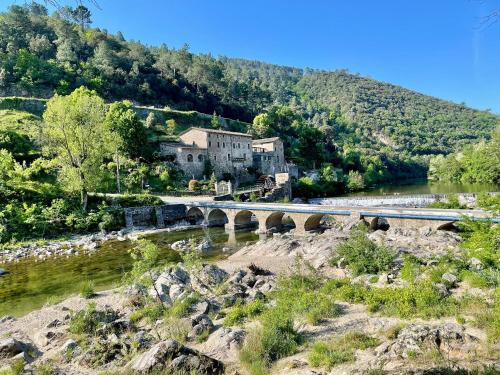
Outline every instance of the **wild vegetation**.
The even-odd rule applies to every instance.
[[[447,155],[440,155],[430,159],[429,174],[429,179],[450,182],[477,183],[483,183],[498,184],[500,181],[500,126],[494,132],[491,140],[473,145],[469,145],[458,151]]]

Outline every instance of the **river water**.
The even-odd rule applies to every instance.
[[[122,241],[113,240],[104,243],[98,250],[90,254],[83,254],[51,257],[43,260],[31,257],[23,258],[17,263],[0,264],[0,268],[4,268],[8,273],[0,278],[0,317],[6,315],[20,316],[40,307],[47,303],[53,303],[79,291],[84,282],[90,280],[94,283],[97,291],[111,288],[119,285],[124,275],[132,268],[132,260],[128,251],[135,245],[130,240]],[[207,228],[205,229],[193,229],[171,232],[162,231],[143,237],[157,244],[161,252],[161,262],[165,264],[178,262],[181,258],[177,252],[171,249],[170,245],[179,240],[192,238],[198,241],[208,239],[212,245],[212,249],[203,256],[208,260],[212,260],[226,256],[246,244],[257,242],[260,236],[249,230],[238,230],[231,236],[221,228]],[[228,253],[221,252],[224,247],[231,249]]]
[[[498,192],[500,191],[500,185],[494,184],[474,184],[452,183],[434,182],[423,179],[424,180],[413,180],[403,181],[400,183],[394,183],[385,185],[381,185],[375,188],[357,192],[350,193],[344,196],[374,196],[398,194],[439,194],[462,193]]]

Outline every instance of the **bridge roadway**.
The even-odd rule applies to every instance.
[[[219,226],[223,225],[228,229],[237,229],[258,223],[259,232],[265,233],[272,228],[280,229],[282,225],[282,220],[285,215],[292,219],[296,227],[296,233],[303,233],[319,228],[326,217],[331,217],[335,220],[345,222],[354,218],[366,220],[372,228],[376,228],[381,224],[393,227],[418,227],[429,226],[435,229],[442,229],[457,221],[463,220],[467,217],[473,220],[490,220],[496,223],[500,222],[500,217],[481,210],[436,209],[432,208],[340,207],[329,207],[325,205],[273,203],[249,203],[202,201],[183,201],[176,203],[181,203],[187,206],[186,215],[189,221],[204,224],[208,226]]]

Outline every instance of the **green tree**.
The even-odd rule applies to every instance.
[[[86,211],[88,190],[97,187],[103,160],[110,155],[112,151],[113,137],[105,123],[106,106],[103,100],[93,91],[80,87],[67,96],[56,95],[48,101],[43,117],[45,124],[42,129],[42,140],[45,154],[52,156],[61,168],[59,175],[60,180],[67,190],[80,192],[82,208]]]
[[[167,130],[167,134],[171,136],[173,136],[176,134],[177,124],[175,120],[174,119],[170,119],[166,121]]]
[[[218,129],[220,128],[220,124],[219,119],[215,111],[214,110],[211,120],[211,125],[212,129]]]
[[[106,115],[106,121],[111,131],[118,135],[120,139],[119,145],[120,151],[128,157],[134,159],[141,157],[147,157],[148,143],[146,130],[135,111],[132,108],[132,103],[128,101],[123,101],[119,102],[114,102],[110,107]]]

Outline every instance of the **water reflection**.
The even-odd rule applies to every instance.
[[[81,284],[86,280],[92,280],[98,290],[104,290],[120,283],[124,274],[131,269],[132,263],[129,251],[135,244],[131,241],[109,241],[93,254],[82,254],[67,256],[52,257],[45,260],[40,260],[36,258],[25,258],[16,263],[0,264],[0,267],[7,270],[8,274],[0,278],[0,315],[21,315],[40,307],[49,299],[66,296],[78,292]],[[252,231],[244,230],[228,233],[222,228],[200,228],[175,232],[157,232],[146,237],[157,245],[160,249],[161,263],[174,263],[181,260],[180,255],[171,249],[170,244],[183,239],[208,240],[212,248],[203,256],[208,260],[224,257],[248,243],[253,243],[259,240],[259,236]]]

